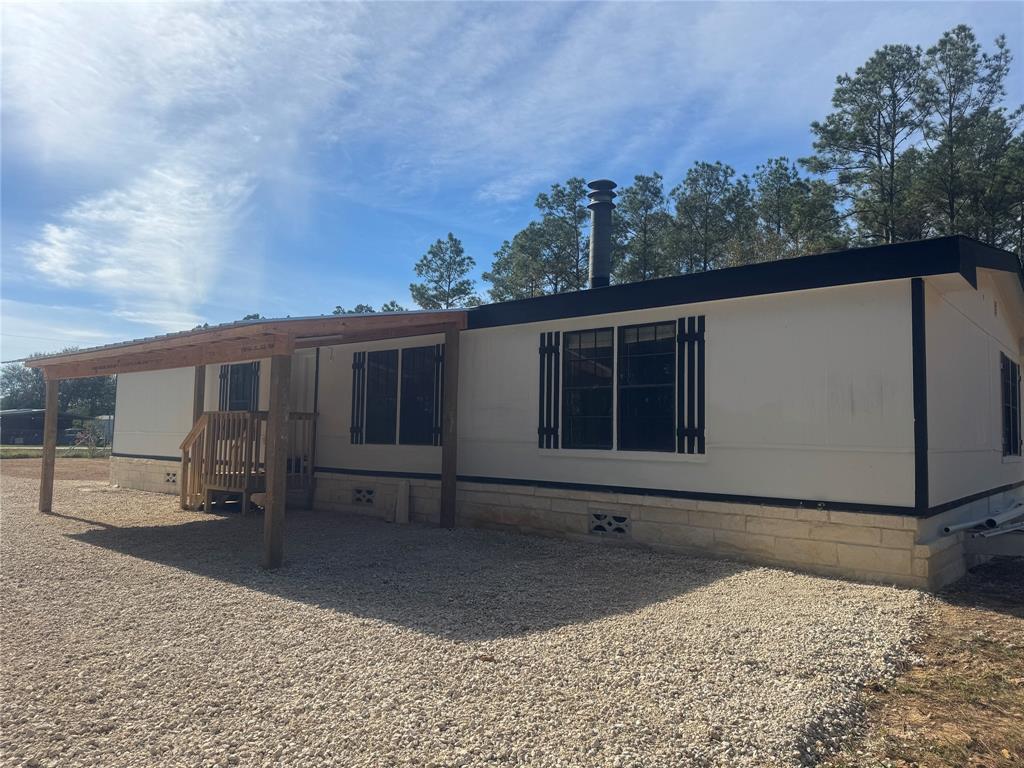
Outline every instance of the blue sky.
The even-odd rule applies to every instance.
[[[630,181],[635,173],[660,170],[671,187],[696,160],[723,160],[745,173],[770,156],[808,154],[810,122],[826,115],[836,74],[854,69],[884,42],[929,45],[956,23],[969,23],[987,46],[1001,32],[1022,57],[1022,4],[950,3],[556,4],[345,4],[5,5],[3,9],[1,359],[73,345],[91,345],[237,319],[254,310],[269,316],[318,314],[362,302],[378,305],[393,298],[408,307],[412,266],[433,240],[453,230],[484,271],[497,247],[531,219],[536,193],[572,175]],[[1018,62],[1008,85],[1015,104],[1024,90]]]

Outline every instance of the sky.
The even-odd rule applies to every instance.
[[[1001,33],[1020,60],[1024,38],[1024,3],[433,3],[321,4],[4,4],[0,130],[0,360],[232,321],[254,311],[270,317],[328,314],[336,305],[397,301],[409,308],[413,265],[434,240],[454,231],[483,273],[497,248],[532,219],[536,194],[571,176],[608,177],[625,186],[635,174],[660,171],[671,188],[697,160],[720,160],[747,174],[768,157],[808,155],[811,122],[827,114],[836,75],[852,71],[884,43],[931,44],[956,23],[970,24],[986,47]],[[1017,61],[1008,84],[1012,103],[1024,101],[1023,62]]]

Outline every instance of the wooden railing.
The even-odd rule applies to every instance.
[[[182,464],[180,475],[180,501],[183,509],[196,509],[208,504],[210,491],[242,494],[243,509],[247,508],[250,495],[265,490],[266,436],[268,413],[264,411],[208,411],[201,415],[181,444]],[[315,437],[315,414],[306,412],[291,412],[289,418],[287,462],[288,489],[311,490],[313,477],[313,448]]]

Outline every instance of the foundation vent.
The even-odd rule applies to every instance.
[[[352,488],[352,500],[353,504],[372,506],[375,500],[375,488]]]
[[[172,484],[176,484],[178,481],[177,476],[177,472],[165,472],[165,483]]]
[[[629,516],[606,513],[592,512],[590,522],[590,532],[594,534],[620,536],[629,536],[631,528],[631,522]]]

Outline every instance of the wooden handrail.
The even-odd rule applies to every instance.
[[[181,505],[183,509],[197,509],[208,501],[207,490],[212,487],[217,490],[242,493],[244,505],[251,493],[261,490],[265,475],[267,411],[205,411],[197,420],[181,444],[182,462],[180,481]],[[313,476],[313,442],[315,438],[315,412],[289,412],[289,430],[287,458],[288,488],[311,491]]]
[[[207,413],[204,412],[196,421],[192,428],[183,440],[179,447],[180,450],[185,450],[195,442],[201,432],[205,430],[208,422]]]

